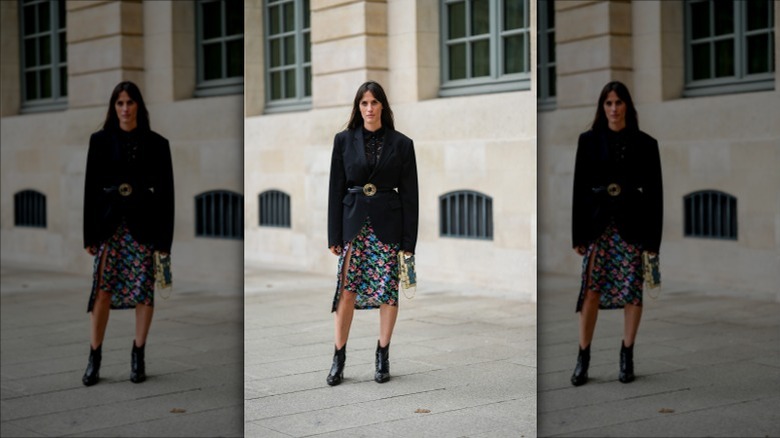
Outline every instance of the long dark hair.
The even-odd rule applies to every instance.
[[[604,103],[610,92],[614,91],[617,95],[626,105],[626,112],[625,116],[626,128],[632,130],[638,130],[638,115],[629,91],[625,84],[619,81],[613,81],[606,84],[602,90],[599,98],[595,116],[592,125],[593,131],[602,131],[608,129],[608,120],[603,107]]]
[[[358,89],[355,96],[351,116],[347,126],[348,129],[357,129],[363,126],[364,122],[360,110],[360,102],[366,92],[370,91],[375,98],[382,104],[381,120],[382,126],[394,130],[394,119],[392,111],[386,95],[380,84],[374,81],[369,81],[362,84]]]
[[[136,102],[137,106],[137,128],[144,130],[150,130],[150,125],[149,114],[140,90],[137,85],[130,81],[123,81],[116,85],[111,95],[106,117],[103,126],[103,130],[119,130],[119,121],[115,106],[121,92],[125,91],[132,100]]]

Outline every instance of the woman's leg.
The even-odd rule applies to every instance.
[[[135,328],[135,345],[138,347],[144,347],[149,331],[153,315],[154,307],[149,305],[139,303],[136,305],[135,312],[136,325]]]
[[[102,252],[98,268],[98,278],[96,288],[96,296],[92,311],[90,315],[90,323],[91,329],[90,338],[91,348],[95,349],[101,346],[104,339],[110,312],[111,295],[103,289],[103,272],[105,267],[108,250]]]
[[[626,304],[624,310],[624,345],[627,347],[632,347],[636,337],[642,314],[642,306]]]
[[[394,306],[386,304],[382,304],[380,307],[380,332],[379,339],[380,347],[385,347],[389,345],[397,318],[398,312],[398,306]]]
[[[335,326],[334,339],[335,347],[340,350],[347,342],[353,318],[357,294],[346,290],[347,273],[350,265],[352,252],[352,245],[348,244],[347,249],[347,253],[343,262],[340,282],[341,288],[338,305],[334,317]]]
[[[587,348],[591,343],[594,333],[598,315],[599,305],[599,294],[590,290],[587,290],[582,306],[579,323],[579,345],[581,349]]]

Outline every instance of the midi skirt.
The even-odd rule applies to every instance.
[[[108,292],[111,296],[110,309],[126,309],[135,308],[137,304],[154,305],[154,272],[153,249],[150,245],[142,244],[135,240],[124,220],[117,228],[113,236],[99,246],[93,265],[93,283],[87,311],[92,312],[98,289]]]
[[[332,306],[332,312],[336,311],[342,290],[356,293],[355,309],[371,309],[378,308],[383,304],[398,306],[399,272],[397,255],[401,244],[387,244],[379,241],[369,220],[366,221],[358,234],[351,242],[344,243],[338,265],[337,285]]]
[[[642,260],[642,246],[628,243],[621,236],[614,224],[610,224],[596,241],[590,244],[583,258],[582,269],[581,287],[576,308],[577,312],[581,311],[586,291],[591,290],[599,294],[599,309],[621,309],[627,304],[642,306],[643,277]]]

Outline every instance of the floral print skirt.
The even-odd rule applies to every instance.
[[[643,276],[642,261],[642,248],[638,245],[633,245],[625,241],[620,235],[614,224],[610,224],[601,236],[589,246],[583,259],[581,287],[576,309],[577,312],[581,311],[586,291],[589,289],[599,294],[600,298],[599,309],[617,309],[624,308],[625,304],[642,305]],[[592,266],[588,269],[592,257]]]
[[[337,308],[342,290],[357,293],[355,309],[371,309],[378,308],[382,304],[398,306],[399,272],[397,256],[401,244],[384,244],[376,236],[369,220],[366,220],[360,232],[351,242],[344,244],[338,265],[338,276],[337,285],[332,307],[334,313]],[[349,259],[348,267],[343,265]],[[342,275],[345,280],[342,288]],[[352,255],[347,257],[350,250]]]
[[[125,222],[122,222],[112,237],[100,245],[93,266],[93,283],[87,311],[92,312],[99,287],[111,295],[111,309],[124,309],[135,308],[137,304],[154,305],[154,273],[153,250],[151,246],[142,244],[136,241],[131,234]],[[102,265],[101,272],[101,261],[105,256],[105,261]]]

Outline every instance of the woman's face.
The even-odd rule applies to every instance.
[[[376,99],[371,91],[367,91],[363,96],[359,102],[361,114],[365,126],[377,128],[381,127],[381,122],[382,104]]]
[[[619,97],[615,91],[610,91],[603,105],[603,109],[606,115],[610,129],[619,130],[625,128],[626,103]]]
[[[115,108],[119,121],[120,127],[125,130],[133,130],[137,125],[137,103],[130,97],[126,91],[121,91],[115,103]]]

